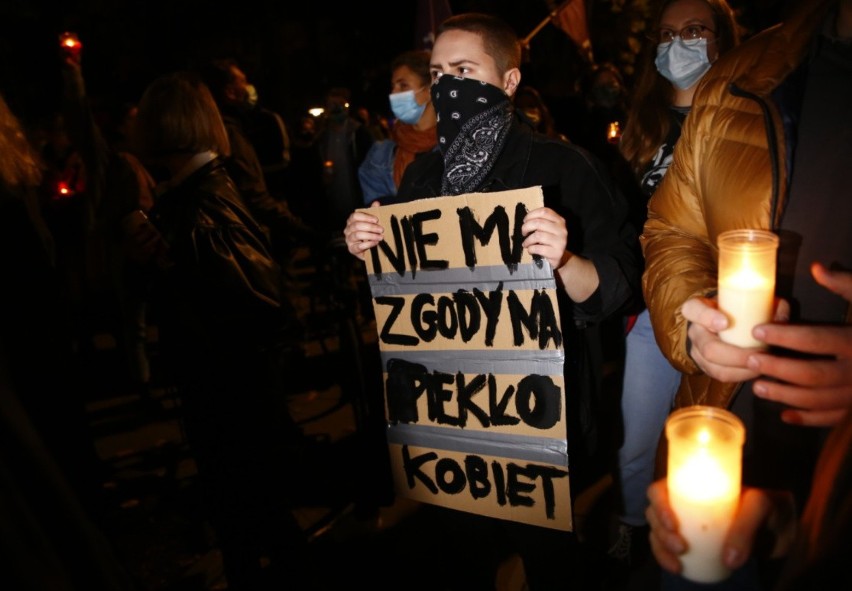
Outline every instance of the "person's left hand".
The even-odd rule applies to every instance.
[[[729,319],[719,308],[716,298],[692,297],[681,306],[681,314],[687,322],[687,337],[689,345],[688,351],[689,355],[703,373],[717,381],[726,382],[735,382],[748,380],[757,377],[758,373],[747,367],[748,354],[750,350],[722,341],[718,333],[727,327]]]
[[[789,405],[781,414],[782,419],[789,423],[816,426],[831,426],[840,421],[852,405],[852,325],[801,325],[765,324],[754,328],[753,333],[755,337],[768,344],[803,353],[824,356],[820,359],[797,359],[765,353],[754,353],[748,357],[747,364],[749,368],[771,379],[758,379],[753,386],[754,393],[759,397]],[[830,271],[820,264],[814,262],[811,271],[818,283],[852,302],[852,272]]]
[[[554,271],[560,267],[565,257],[568,238],[568,232],[565,219],[550,208],[542,207],[531,211],[525,216],[521,230],[525,238],[522,246],[531,254],[540,256],[549,261]]]

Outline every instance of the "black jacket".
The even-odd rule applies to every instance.
[[[294,322],[291,308],[282,289],[282,270],[270,253],[267,237],[244,203],[220,159],[216,159],[201,167],[174,189],[158,198],[152,218],[169,246],[167,261],[159,272],[154,291],[163,345],[184,359],[192,359],[207,367],[216,359],[229,366],[237,355],[241,357],[283,344]],[[216,371],[225,371],[225,365],[216,367]]]
[[[582,303],[569,303],[574,320],[579,323],[597,322],[621,310],[640,293],[641,261],[636,231],[628,222],[628,204],[601,162],[587,151],[575,145],[537,133],[517,119],[513,124],[501,154],[479,192],[494,192],[538,186],[542,187],[545,204],[565,217],[569,233],[567,249],[593,261],[600,278],[600,285],[595,294]],[[442,154],[435,150],[418,157],[406,170],[398,194],[398,202],[440,196],[444,163]]]

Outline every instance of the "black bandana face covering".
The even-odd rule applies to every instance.
[[[491,169],[505,142],[512,118],[512,107],[508,96],[498,87],[476,80],[443,74],[431,88],[432,100],[437,112],[438,146],[444,156],[445,170],[442,182],[442,195],[457,195],[475,191]]]

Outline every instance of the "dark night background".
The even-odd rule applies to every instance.
[[[158,75],[190,66],[210,56],[235,56],[259,91],[261,102],[281,112],[290,123],[310,106],[318,103],[328,86],[346,85],[353,90],[353,101],[387,112],[388,62],[396,54],[415,45],[416,0],[331,2],[288,0],[70,0],[63,2],[36,0],[2,0],[0,6],[0,89],[15,112],[27,123],[57,110],[59,93],[58,34],[64,30],[77,31],[84,45],[83,64],[90,96],[106,103],[138,100],[146,85]],[[596,0],[587,4],[596,61],[614,61],[628,69],[650,9],[648,0]],[[557,101],[576,93],[573,85],[583,67],[567,34],[548,24],[532,40],[523,69],[524,81],[539,88],[549,100]],[[453,14],[474,9],[498,14],[509,20],[522,38],[534,29],[556,3],[540,0],[450,1]],[[732,1],[747,32],[760,29],[776,20],[778,0]]]

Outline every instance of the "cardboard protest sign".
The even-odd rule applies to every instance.
[[[573,530],[568,467],[563,348],[555,281],[549,262],[534,258],[522,248],[521,224],[527,212],[544,204],[540,187],[519,190],[436,198],[362,210],[378,217],[385,232],[384,240],[365,257],[373,299],[383,369],[388,436],[395,486],[401,496],[469,512],[567,531]]]

